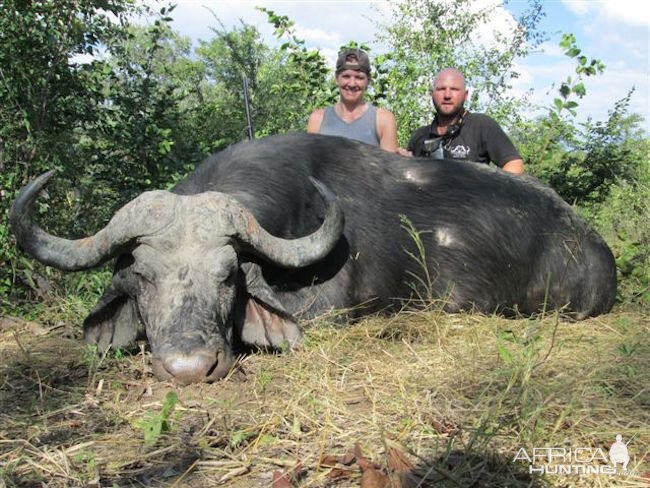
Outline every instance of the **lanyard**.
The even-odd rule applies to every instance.
[[[435,129],[437,126],[437,114],[434,118],[430,126],[429,133],[429,137],[423,141],[423,156],[439,159],[444,159],[444,150],[449,150],[450,144],[454,138],[458,136],[462,127],[467,110],[463,110],[463,112],[455,123],[449,126],[446,133],[442,136],[438,135]]]

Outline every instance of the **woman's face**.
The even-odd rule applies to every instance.
[[[363,100],[365,92],[369,85],[370,80],[364,72],[350,69],[339,72],[336,76],[336,80],[340,95],[342,101],[350,103],[359,103]]]

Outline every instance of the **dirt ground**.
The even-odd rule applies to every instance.
[[[150,355],[143,344],[131,351],[98,355],[83,343],[78,325],[62,323],[48,326],[14,317],[0,317],[0,486],[190,486],[269,487],[508,486],[650,486],[650,318],[622,311],[574,324],[550,317],[514,320],[469,314],[449,315],[433,311],[369,319],[341,329],[325,323],[307,329],[304,349],[291,353],[275,354],[260,352],[244,356],[225,381],[184,387],[155,381],[150,371]],[[531,474],[527,463],[513,460],[520,448],[589,446],[607,453],[617,434],[622,434],[632,457],[627,473],[607,475],[542,476]]]

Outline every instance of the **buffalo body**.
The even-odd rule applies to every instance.
[[[394,309],[411,297],[433,296],[444,300],[446,310],[533,314],[543,309],[560,309],[578,319],[609,312],[616,296],[616,273],[613,255],[603,239],[552,190],[530,176],[519,177],[484,165],[401,157],[364,144],[341,138],[297,133],[238,144],[208,159],[170,192],[147,192],[120,210],[106,228],[89,238],[73,242],[46,234],[30,218],[31,205],[50,174],[26,186],[13,206],[11,223],[21,245],[39,260],[63,269],[87,269],[117,255],[116,270],[109,288],[85,322],[85,338],[102,346],[124,346],[145,333],[151,345],[156,376],[181,382],[212,380],[225,375],[232,363],[232,349],[237,342],[274,347],[299,344],[302,335],[296,321],[333,309],[351,309],[352,316]]]

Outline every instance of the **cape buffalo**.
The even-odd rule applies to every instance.
[[[85,338],[102,348],[124,346],[145,334],[151,347],[155,376],[183,383],[214,380],[225,375],[233,364],[233,345],[237,343],[276,347],[299,344],[302,335],[295,320],[314,316],[329,309],[356,307],[356,315],[387,309],[413,294],[413,285],[425,280],[421,260],[426,260],[431,292],[446,301],[445,309],[532,314],[544,308],[560,308],[579,319],[610,311],[616,295],[616,273],[613,255],[603,239],[552,190],[531,177],[518,177],[484,165],[401,157],[352,140],[308,134],[294,134],[241,143],[212,156],[170,191],[148,191],[124,206],[98,234],[76,241],[48,235],[29,216],[35,199],[53,173],[44,174],[23,188],[12,208],[10,223],[20,245],[37,260],[63,270],[85,270],[118,256],[111,283],[84,323]]]

